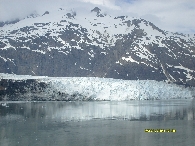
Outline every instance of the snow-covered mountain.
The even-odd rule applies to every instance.
[[[173,82],[179,84],[183,84],[189,86],[195,86],[195,35],[181,34],[166,31],[159,28],[149,21],[139,18],[133,18],[126,15],[122,15],[118,16],[109,12],[105,13],[102,9],[95,7],[89,11],[69,10],[61,8],[46,11],[42,14],[34,13],[23,19],[10,22],[0,22],[0,73],[11,73],[23,75],[31,75],[60,77],[100,77],[120,79],[131,80],[152,80]]]

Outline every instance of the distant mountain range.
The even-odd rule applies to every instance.
[[[111,14],[105,13],[104,14],[100,8],[96,7],[85,14],[81,14],[74,11],[67,11],[62,8],[55,10],[49,10],[42,14],[32,14],[25,18],[20,20],[0,22],[0,73],[12,73],[20,75],[30,75],[58,77],[100,77],[130,80],[154,80],[171,82],[188,86],[195,86],[195,35],[182,34],[165,31],[159,28],[147,20],[125,16],[115,16]]]

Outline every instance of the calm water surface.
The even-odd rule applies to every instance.
[[[159,100],[157,101],[124,101],[120,102],[112,101],[74,102],[0,102],[0,146],[105,146],[165,146],[195,146],[195,100]],[[146,133],[144,129],[175,129],[176,133]]]

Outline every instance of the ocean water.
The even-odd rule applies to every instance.
[[[195,145],[195,100],[180,100],[176,99],[174,100],[159,100],[131,101],[94,101],[84,102],[85,101],[70,102],[0,102],[0,146],[80,146],[136,146],[175,146],[173,145],[182,146],[186,145],[191,146]],[[150,130],[150,132],[145,132],[145,130]],[[165,131],[161,132],[160,133],[160,129]]]

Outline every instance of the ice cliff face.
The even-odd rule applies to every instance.
[[[140,18],[132,18],[128,16],[119,16],[105,13],[100,8],[96,7],[88,11],[84,12],[67,10],[62,8],[58,9],[49,10],[42,14],[33,14],[21,20],[17,20],[12,22],[0,22],[0,72],[5,73],[12,73],[24,75],[52,76],[56,77],[60,76],[65,77],[100,77],[120,79],[131,80],[149,80],[164,81],[191,86],[195,86],[195,36],[168,32],[159,28],[150,22]]]
[[[11,75],[5,74],[1,74],[1,91],[0,89],[1,97],[0,95],[1,100],[61,100],[65,101],[86,100],[119,100],[117,101],[126,100],[140,100],[163,99],[189,99],[193,98],[194,94],[193,92],[194,88],[186,88],[183,86],[173,84],[169,84],[161,81],[161,82],[149,80],[126,80],[106,78],[84,77],[47,77],[25,76]]]
[[[67,93],[71,95],[74,95],[75,99],[81,99],[102,100],[141,100],[162,99],[183,98],[191,98],[192,96],[190,90],[173,84],[168,84],[164,82],[151,81],[147,80],[130,80],[132,81],[126,80],[113,79],[97,78],[90,78],[82,77],[80,78],[50,79],[46,79],[46,83],[50,82],[50,85],[51,89],[57,93],[61,94],[63,93]]]

